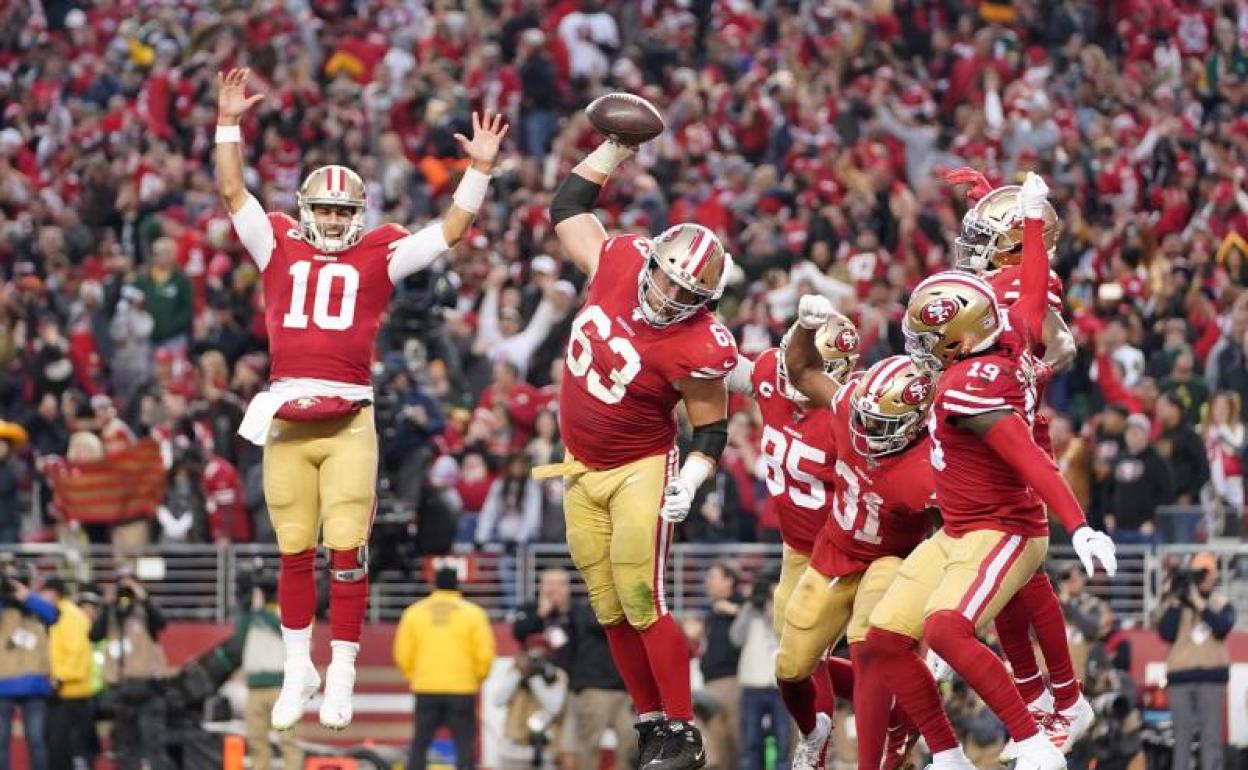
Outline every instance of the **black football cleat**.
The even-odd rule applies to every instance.
[[[706,765],[706,756],[701,734],[692,723],[676,720],[671,720],[666,723],[661,748],[657,756],[644,766],[641,770],[702,770]]]
[[[642,722],[637,722],[634,726],[638,734],[638,768],[644,768],[657,757],[663,745],[666,723],[663,719]]]

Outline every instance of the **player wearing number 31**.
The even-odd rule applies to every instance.
[[[281,554],[279,592],[286,657],[282,690],[271,714],[276,729],[289,729],[297,723],[321,684],[310,654],[311,627],[316,603],[314,556],[320,532],[329,553],[331,650],[320,720],[324,726],[339,730],[351,722],[356,653],[368,595],[366,549],[373,511],[378,448],[371,401],[370,366],[376,333],[397,281],[424,268],[461,239],[484,200],[492,167],[507,129],[499,116],[473,117],[473,137],[455,136],[470,161],[446,215],[412,234],[392,223],[365,232],[365,184],[354,171],[334,164],[313,170],[300,187],[298,218],[267,212],[244,187],[240,119],[262,96],[246,96],[247,69],[218,74],[218,120],[215,155],[217,183],[239,237],[261,271],[271,358],[270,387],[250,403],[239,433],[263,448],[264,491]]]
[[[570,555],[587,584],[591,606],[606,632],[612,653],[639,716],[640,749],[645,770],[688,770],[706,763],[701,738],[693,724],[687,645],[665,602],[666,557],[674,524],[686,518],[696,489],[711,475],[726,442],[727,391],[724,379],[738,361],[734,339],[705,306],[720,297],[732,262],[714,233],[698,224],[678,224],[653,239],[631,234],[609,238],[591,208],[612,170],[632,153],[632,148],[607,140],[573,169],[552,200],[551,218],[563,248],[589,279],[587,302],[573,322],[559,397],[561,433],[568,451],[565,462],[535,470],[535,477],[566,476],[564,505]],[[691,451],[677,473],[675,406],[682,400],[693,428]]]

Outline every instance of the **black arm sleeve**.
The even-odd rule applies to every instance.
[[[550,213],[552,225],[557,225],[562,221],[576,215],[591,212],[603,186],[593,183],[576,173],[571,173],[559,186],[551,202]]]
[[[718,461],[726,445],[727,439],[727,419],[705,425],[693,427],[690,451],[696,451]]]

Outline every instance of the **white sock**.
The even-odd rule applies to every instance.
[[[660,721],[664,719],[664,714],[660,711],[654,711],[650,712],[646,712],[638,716],[638,723],[645,723],[655,721]]]
[[[354,667],[359,649],[359,644],[354,642],[335,640],[331,642],[331,665],[343,665]]]
[[[1022,741],[1017,742],[1020,751],[1030,751],[1035,750],[1039,751],[1052,750],[1056,751],[1056,749],[1042,731]]]
[[[965,755],[960,745],[953,748],[936,752],[933,756],[933,765],[942,766],[965,766],[971,763]]]
[[[293,629],[282,626],[281,631],[287,659],[305,659],[310,661],[311,655],[312,625],[302,629]]]

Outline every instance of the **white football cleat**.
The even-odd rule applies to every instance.
[[[1081,694],[1079,699],[1071,706],[1052,715],[1043,725],[1044,731],[1051,742],[1064,754],[1068,754],[1076,743],[1084,736],[1095,720],[1095,712],[1085,697]]]
[[[1055,703],[1051,691],[1046,687],[1038,697],[1027,704],[1028,711],[1042,731],[1046,731],[1046,726],[1054,715]],[[1000,754],[999,760],[1004,762],[1016,759],[1018,754],[1018,746],[1012,739],[1008,739]]]
[[[1065,757],[1050,741],[1043,731],[1018,743],[1017,758],[1014,765],[1014,770],[1064,770],[1067,766]]]
[[[334,730],[343,730],[351,723],[353,715],[353,693],[356,676],[355,668],[353,662],[338,660],[330,663],[326,672],[325,686],[319,713],[320,724],[326,728]]]
[[[274,730],[284,731],[292,729],[302,720],[305,708],[320,688],[320,678],[315,666],[310,659],[288,658],[285,662],[282,688],[271,713],[271,725]]]
[[[826,714],[821,712],[816,714],[816,726],[810,734],[800,736],[797,746],[794,752],[791,764],[791,770],[816,770],[823,767],[825,754],[832,727],[831,718]]]

